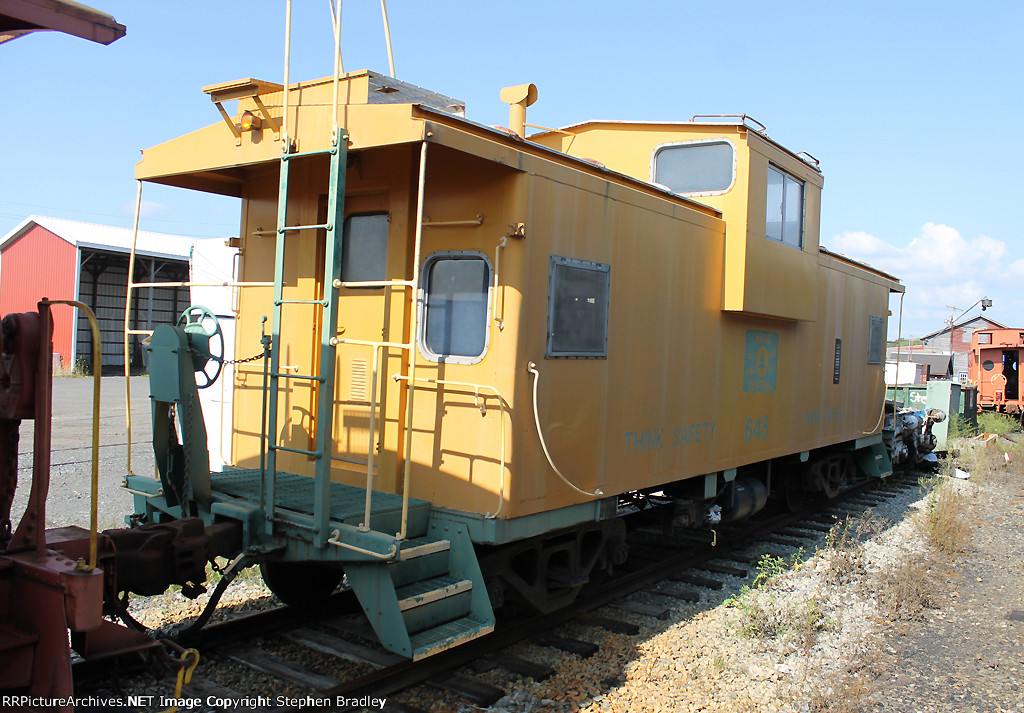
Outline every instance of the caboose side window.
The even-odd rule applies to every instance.
[[[654,153],[652,176],[654,181],[679,194],[704,194],[725,192],[732,187],[735,177],[735,154],[732,144],[726,141],[700,141],[680,144],[671,144],[657,148]]]
[[[488,342],[488,303],[491,274],[490,261],[480,252],[437,252],[428,257],[424,264],[422,283],[425,297],[420,330],[420,347],[431,361],[467,364],[477,363],[483,356]]]
[[[607,346],[610,282],[610,265],[579,260],[551,255],[549,278],[548,331],[546,357],[607,358]]]
[[[768,238],[802,250],[803,243],[804,183],[775,167],[769,165],[768,170],[766,216],[766,234]]]
[[[350,215],[344,222],[343,231],[341,280],[345,282],[381,281],[386,279],[387,238],[388,232],[388,213],[383,213]]]

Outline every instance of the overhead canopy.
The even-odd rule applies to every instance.
[[[0,44],[35,31],[54,30],[106,45],[124,36],[126,31],[125,26],[120,24],[110,15],[72,0],[0,0]]]
[[[925,352],[918,350],[910,350],[904,349],[899,355],[899,362],[909,362],[928,366],[931,374],[947,373],[950,365],[951,354],[947,352]],[[896,361],[897,353],[894,348],[890,348],[888,355],[888,361]]]

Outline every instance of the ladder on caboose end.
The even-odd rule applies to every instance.
[[[338,88],[341,69],[340,48],[340,2],[335,22],[334,99],[330,148],[305,152],[298,151],[288,132],[289,123],[291,4],[288,0],[286,15],[285,61],[281,129],[282,151],[281,156],[275,242],[274,289],[268,384],[268,408],[264,450],[266,454],[265,464],[261,469],[261,494],[265,532],[272,535],[275,525],[277,453],[281,451],[300,454],[314,459],[314,493],[313,512],[314,546],[324,548],[329,538],[331,466],[331,440],[333,429],[336,347],[333,331],[336,324],[342,260],[342,231],[349,134],[338,125]],[[326,236],[321,299],[299,300],[284,300],[284,265],[286,237],[310,230],[325,230]],[[326,220],[323,224],[287,225],[290,169],[293,160],[330,155],[329,181]],[[321,328],[316,374],[284,373],[280,361],[281,330],[284,308],[291,305],[309,305],[321,311]],[[278,434],[278,398],[281,379],[309,381],[318,392],[314,451],[280,445]]]
[[[398,375],[406,383],[405,478],[402,496],[401,526],[393,538],[399,542],[408,538],[411,419],[415,373],[415,337],[418,326],[418,311],[414,305],[408,338],[402,342],[374,342],[341,338],[337,331],[339,290],[343,287],[398,287],[412,291],[415,300],[422,238],[422,213],[425,176],[426,142],[421,146],[417,226],[411,279],[347,282],[342,281],[342,255],[348,133],[338,125],[339,82],[342,71],[340,40],[340,0],[331,0],[335,41],[332,136],[329,149],[305,152],[297,151],[288,131],[289,124],[291,0],[286,0],[285,63],[281,129],[282,146],[275,241],[274,293],[268,383],[267,425],[262,435],[265,460],[261,460],[261,507],[264,517],[264,531],[271,536],[275,527],[277,452],[302,454],[314,460],[313,544],[320,549],[329,543],[380,558],[377,553],[339,541],[336,537],[329,537],[331,473],[337,344],[366,346],[373,350],[370,420],[364,519],[358,530],[363,533],[371,533],[372,488],[374,479],[377,394],[379,386],[379,359],[382,348],[404,351],[410,354],[408,372]],[[284,262],[286,237],[308,229],[326,231],[321,299],[284,300]],[[309,225],[289,225],[287,220],[290,167],[293,161],[327,154],[330,158],[326,222]],[[316,374],[285,373],[280,362],[281,329],[286,306],[306,304],[322,311]],[[279,422],[278,401],[281,380],[309,381],[317,391],[315,445],[313,450],[284,446],[279,442],[278,427]]]
[[[416,341],[420,316],[417,301],[422,240],[427,142],[421,143],[413,259],[410,278],[347,282],[342,279],[344,207],[348,145],[348,133],[338,125],[340,58],[340,1],[334,7],[335,53],[333,127],[329,149],[307,152],[297,151],[288,135],[289,64],[291,0],[287,1],[281,159],[276,230],[273,310],[266,410],[267,425],[263,432],[265,459],[261,459],[261,506],[266,534],[273,536],[278,517],[276,502],[277,454],[286,451],[315,459],[312,530],[314,548],[340,547],[346,550],[345,567],[347,579],[384,648],[416,660],[490,633],[494,627],[494,615],[467,524],[435,522],[428,520],[429,502],[417,501],[418,527],[410,528],[410,488],[412,417],[416,378]],[[359,528],[339,523],[331,534],[331,474],[336,360],[338,344],[368,347],[373,351],[370,420],[364,516]],[[392,534],[372,530],[371,521],[376,444],[376,417],[380,353],[387,348],[408,354],[408,367],[394,377],[405,386],[404,478],[399,532]],[[338,300],[341,287],[397,287],[411,293],[412,316],[403,342],[366,341],[343,338],[338,332]],[[323,225],[288,225],[289,168],[294,160],[325,154],[330,156],[327,216]],[[284,299],[284,264],[286,239],[292,234],[310,230],[326,231],[321,299]],[[279,359],[284,310],[291,305],[309,305],[322,311],[317,368],[310,374],[285,373]],[[282,380],[306,380],[317,390],[315,445],[312,450],[293,448],[279,443],[279,390]],[[388,546],[389,552],[376,552],[362,545]]]
[[[328,537],[330,473],[331,467],[330,448],[333,426],[336,343],[331,332],[337,321],[338,282],[340,278],[341,248],[340,230],[344,213],[344,192],[347,157],[347,133],[334,127],[330,149],[308,152],[295,152],[286,132],[282,130],[284,145],[281,159],[275,253],[273,313],[271,336],[268,405],[268,420],[265,470],[262,474],[265,497],[265,527],[268,534],[273,533],[277,452],[283,451],[305,455],[314,459],[314,542],[317,547],[325,547]],[[327,216],[325,224],[303,225],[287,225],[288,190],[291,161],[326,153],[330,155],[330,165]],[[283,299],[285,245],[287,236],[307,230],[325,230],[326,238],[322,298],[306,300]],[[322,325],[317,374],[285,373],[280,364],[281,328],[284,308],[290,305],[309,305],[321,311]],[[281,445],[278,440],[278,396],[281,379],[311,381],[319,392],[317,402],[315,450],[306,450]],[[288,92],[286,79],[285,96]]]

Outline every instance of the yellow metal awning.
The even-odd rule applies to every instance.
[[[125,35],[127,29],[110,15],[72,0],[0,0],[0,44],[35,31],[54,30],[102,44],[108,45]]]

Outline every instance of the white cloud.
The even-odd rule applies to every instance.
[[[957,229],[943,224],[926,223],[916,237],[903,247],[890,244],[870,234],[862,232],[846,232],[834,237],[828,248],[896,276],[906,287],[903,311],[903,334],[919,336],[943,327],[955,306],[958,313],[986,295],[994,301],[994,308],[986,315],[1009,326],[1019,326],[1024,299],[1017,297],[1024,276],[1024,259],[1013,257],[1006,242],[982,235],[967,240]],[[896,320],[894,315],[889,333],[894,333]],[[980,309],[976,307],[969,314],[978,314]]]

